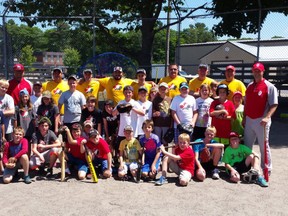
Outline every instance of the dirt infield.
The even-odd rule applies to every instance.
[[[97,184],[93,184],[89,180],[79,181],[72,179],[67,182],[59,182],[59,180],[49,180],[39,181],[35,180],[32,184],[27,185],[22,182],[16,182],[8,185],[0,184],[2,203],[0,215],[102,215],[189,215],[187,214],[203,215],[287,215],[288,207],[287,203],[288,197],[288,168],[287,164],[288,146],[288,134],[287,130],[288,120],[280,120],[278,119],[273,121],[270,141],[272,149],[273,169],[268,188],[262,188],[255,184],[234,184],[227,182],[223,172],[220,180],[213,180],[209,178],[202,182],[191,181],[187,187],[181,187],[177,186],[175,176],[170,174],[169,183],[160,187],[156,186],[152,183],[137,183],[117,181],[113,179],[103,180],[101,178]],[[259,151],[258,146],[255,146],[255,150]]]

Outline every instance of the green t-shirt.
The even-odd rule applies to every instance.
[[[224,154],[222,161],[227,164],[231,165],[232,167],[236,162],[240,162],[242,161],[248,156],[252,153],[252,150],[248,147],[244,145],[241,144],[240,143],[238,148],[231,148],[231,146],[228,146],[225,151]]]

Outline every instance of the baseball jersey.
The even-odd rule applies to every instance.
[[[47,90],[51,92],[52,96],[52,98],[55,104],[58,105],[58,102],[60,97],[62,93],[70,89],[66,81],[63,80],[59,83],[56,82],[52,80],[53,81],[49,81],[42,84],[43,91]],[[60,114],[63,115],[64,113],[64,107],[63,105],[60,111]]]
[[[259,118],[264,116],[268,111],[269,107],[270,106],[274,104],[278,104],[278,96],[277,89],[273,84],[268,81],[264,79],[262,79],[259,83],[253,82],[249,84],[246,91],[245,104],[245,115],[253,119]]]
[[[23,77],[19,83],[16,79],[9,80],[9,86],[6,93],[10,95],[14,100],[14,105],[18,105],[20,100],[20,96],[19,94],[21,90],[26,89],[29,93],[29,95],[32,95],[33,84],[28,80],[24,78]]]
[[[166,77],[160,79],[159,84],[163,82],[167,83],[169,88],[169,90],[167,94],[170,98],[174,98],[175,96],[180,94],[180,92],[179,87],[180,83],[185,82],[187,82],[185,78],[180,76],[176,76],[173,80],[170,76],[166,76]]]

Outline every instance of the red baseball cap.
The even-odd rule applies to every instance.
[[[242,98],[243,94],[239,91],[237,91],[233,93],[233,97],[237,95],[240,95]]]
[[[234,137],[238,137],[239,139],[239,134],[236,132],[230,132],[229,137],[230,138]]]
[[[230,69],[231,70],[235,71],[235,67],[233,65],[229,65],[226,67],[226,71]]]
[[[257,69],[261,71],[264,71],[265,69],[263,64],[259,62],[258,62],[254,64],[252,68],[252,71],[257,70]]]
[[[24,71],[25,70],[23,65],[18,63],[16,64],[14,64],[13,69],[15,71]]]

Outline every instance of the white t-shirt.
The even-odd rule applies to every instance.
[[[136,127],[138,126],[137,124],[138,118],[138,114],[132,110],[128,113],[120,113],[120,121],[119,125],[118,136],[120,136],[124,137],[124,130],[125,126],[129,125],[132,126],[134,133],[134,137],[136,137],[135,135]],[[134,109],[134,107],[137,109],[141,109],[141,107],[139,103],[133,99],[132,98],[129,102],[124,100],[119,101],[119,102],[115,108],[119,105],[122,104],[129,103],[131,104]]]
[[[6,94],[2,97],[1,95],[0,98],[0,111],[7,110],[15,109],[14,100],[10,95]],[[12,116],[8,117],[6,115],[3,120],[4,120],[5,130],[6,134],[12,133],[13,131],[12,120]]]
[[[144,133],[142,129],[142,125],[145,120],[147,119],[151,119],[152,117],[152,102],[147,100],[147,101],[144,102],[144,103],[138,100],[138,102],[140,105],[140,106],[144,112],[145,114],[144,116],[140,115],[138,115],[137,123],[138,127],[137,125],[135,132],[134,133],[135,137],[138,137],[139,135],[143,135]]]
[[[30,98],[31,102],[33,105],[33,112],[35,116],[36,116],[38,108],[41,104],[42,96],[42,95],[38,97],[34,95],[33,94]]]
[[[210,106],[213,101],[213,99],[209,97],[205,99],[203,99],[200,97],[196,99],[196,101],[198,112],[198,117],[195,126],[202,127],[209,127],[207,126],[211,125],[211,118],[209,112]]]
[[[185,98],[180,95],[178,95],[173,98],[173,99],[170,106],[170,109],[176,112],[177,116],[179,119],[181,123],[187,124],[191,124],[191,123],[193,116],[193,112],[197,110],[197,108],[196,101],[194,97],[190,95],[187,95]],[[177,128],[177,125],[174,121],[174,128]]]

